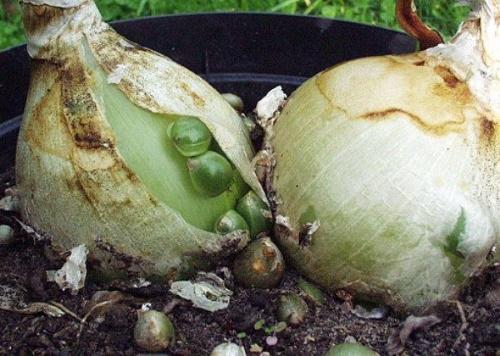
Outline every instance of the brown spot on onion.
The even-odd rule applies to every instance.
[[[74,139],[74,143],[79,147],[89,149],[99,149],[110,150],[114,145],[114,138],[110,130],[102,124],[101,115],[96,102],[90,90],[91,78],[84,68],[84,64],[76,60],[68,61],[67,69],[61,71],[60,78],[62,84],[61,89],[62,102],[63,102],[62,112],[66,120],[66,125]]]
[[[455,88],[460,82],[460,80],[447,68],[443,66],[435,66],[434,70],[444,81],[450,88]]]
[[[23,21],[26,32],[29,37],[36,36],[36,34],[40,33],[53,23],[57,21],[62,17],[65,17],[65,11],[70,11],[72,10],[43,5],[36,6],[29,4],[22,4],[23,7],[29,7],[29,11],[25,11],[28,9],[23,10]]]
[[[61,112],[55,112],[50,109],[52,107],[60,100],[60,86],[56,82],[50,91],[41,99],[39,104],[34,107],[32,112],[33,120],[31,120],[24,131],[23,135],[25,140],[30,143],[33,147],[57,157],[64,158],[68,156],[67,151],[61,149],[52,143],[43,138],[45,138],[53,135],[52,131],[57,130],[57,133],[62,140],[67,141],[71,140],[69,130],[60,131],[60,127],[66,128],[66,124],[62,125],[51,125],[51,120],[45,120],[42,118],[57,116],[53,121],[65,121],[64,117]],[[33,78],[40,78],[45,73],[43,71],[33,73]]]
[[[252,262],[252,270],[257,273],[265,273],[266,269],[263,264],[262,261],[258,260]]]
[[[369,120],[381,120],[388,119],[395,115],[403,115],[407,117],[412,121],[418,126],[426,131],[431,132],[437,135],[443,135],[447,134],[451,132],[459,132],[463,130],[463,125],[466,121],[463,117],[461,121],[446,122],[442,124],[438,125],[430,125],[426,123],[423,119],[418,116],[414,114],[398,108],[391,108],[382,111],[370,112],[362,115],[358,118]]]
[[[487,142],[489,142],[493,141],[496,132],[495,131],[495,123],[491,121],[484,117],[481,121],[481,136],[485,138]]]
[[[181,82],[180,85],[181,89],[188,95],[192,98],[196,106],[203,107],[205,104],[205,102],[202,97],[200,97],[197,93],[193,91],[187,83],[183,82]]]

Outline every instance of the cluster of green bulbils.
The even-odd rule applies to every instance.
[[[211,197],[215,197],[225,192],[232,185],[234,178],[234,170],[228,159],[221,154],[211,150],[213,137],[207,126],[199,119],[195,117],[180,117],[170,125],[168,134],[178,152],[187,159],[187,166],[193,187],[201,194]],[[235,210],[231,209],[216,220],[214,227],[214,232],[223,235],[240,230],[249,231],[252,237],[270,229],[271,220],[268,206],[251,190],[237,202]]]

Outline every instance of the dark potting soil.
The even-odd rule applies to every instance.
[[[274,355],[324,355],[331,345],[355,340],[370,347],[381,354],[387,354],[388,339],[406,318],[390,312],[381,320],[364,319],[353,314],[351,304],[337,295],[328,295],[325,304],[318,305],[308,301],[309,314],[299,327],[288,327],[282,331],[273,333],[269,328],[278,323],[276,316],[277,301],[280,295],[288,291],[299,292],[296,286],[298,275],[290,269],[278,289],[267,290],[245,289],[236,286],[232,287],[234,293],[228,308],[213,313],[194,308],[189,302],[180,301],[170,294],[167,286],[153,284],[147,287],[128,289],[119,283],[105,284],[87,280],[85,287],[76,295],[61,291],[57,285],[46,281],[46,271],[61,268],[61,262],[54,262],[44,241],[39,241],[20,227],[16,213],[0,212],[0,224],[7,224],[15,229],[15,243],[7,247],[0,246],[0,285],[16,289],[29,302],[56,302],[68,309],[66,315],[56,318],[42,314],[28,315],[10,311],[0,311],[0,354],[16,355],[45,354],[89,354],[132,355],[144,352],[134,345],[133,329],[141,304],[150,303],[153,309],[166,312],[176,327],[176,341],[166,353],[174,355],[207,355],[218,344],[228,341],[243,345],[248,355],[259,355],[262,351]],[[457,301],[445,302],[433,313],[443,321],[425,331],[414,332],[407,342],[404,353],[408,355],[500,355],[500,307],[498,298],[492,298],[492,291],[499,288],[500,266],[490,269],[474,280]],[[88,311],[89,301],[96,292],[119,290],[125,299],[89,315],[84,323],[80,321]],[[5,189],[13,185],[13,169],[0,175],[0,199]],[[257,331],[254,325],[263,318],[265,324]]]

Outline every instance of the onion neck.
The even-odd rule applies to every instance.
[[[481,48],[483,52],[483,61],[487,64],[500,61],[500,36],[496,35],[500,28],[500,0],[484,0],[482,1],[478,1],[472,11],[468,20],[463,24],[461,29],[459,32],[451,42],[454,43],[459,43],[463,41],[464,37],[469,36],[473,36],[477,43],[477,46]]]
[[[27,40],[27,47],[29,55],[33,58],[52,60],[70,55],[74,46],[87,30],[97,31],[107,26],[102,20],[101,16],[95,4],[92,0],[22,0],[22,11],[23,19]]]
[[[469,88],[485,111],[493,113],[499,119],[495,121],[500,123],[500,0],[483,0],[473,2],[474,7],[468,20],[463,23],[458,33],[449,43],[440,45],[430,49],[425,52],[436,65],[445,65],[451,69],[459,79],[467,82]]]

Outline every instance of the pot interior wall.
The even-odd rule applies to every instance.
[[[176,15],[117,22],[112,25],[123,35],[133,41],[164,54],[204,77],[221,92],[231,92],[242,96],[248,110],[253,108],[258,100],[269,90],[278,85],[282,85],[286,93],[290,93],[307,78],[326,68],[350,59],[375,55],[407,53],[415,50],[415,42],[405,34],[377,27],[313,17],[267,14],[221,14]],[[29,60],[24,45],[0,53],[0,150],[0,173],[14,163],[16,138],[29,83]]]

